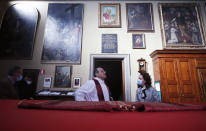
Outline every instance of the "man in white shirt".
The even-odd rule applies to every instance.
[[[109,92],[107,87],[104,81],[106,77],[106,73],[103,68],[99,67],[95,69],[95,78],[92,80],[87,81],[87,82],[78,89],[75,93],[75,100],[78,101],[109,101]]]

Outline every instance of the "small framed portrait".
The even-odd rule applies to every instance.
[[[195,3],[159,3],[159,5],[161,28],[163,44],[164,49],[175,49],[179,48],[184,49],[189,49],[200,48],[205,46],[205,41],[203,25],[200,12],[199,10],[200,8],[199,4]]]
[[[52,87],[51,86],[52,81],[52,77],[45,77],[44,80],[43,87],[48,88]]]
[[[121,27],[120,11],[120,4],[116,3],[100,3],[99,6],[99,25],[100,29],[102,27],[109,27],[107,28],[116,27]]]
[[[55,76],[54,87],[55,88],[63,88],[61,87],[66,88],[71,88],[71,66],[56,66]]]
[[[154,32],[153,14],[153,12],[152,3],[127,3],[126,5],[126,9],[127,15],[126,13],[127,21],[127,26],[128,32],[129,32],[135,31]]]
[[[132,37],[133,49],[145,49],[146,48],[145,43],[145,35],[143,34],[132,34]]]
[[[78,88],[81,86],[81,81],[79,80],[82,80],[78,77],[74,77],[73,83],[73,87]]]

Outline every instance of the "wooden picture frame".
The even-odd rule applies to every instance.
[[[31,60],[33,55],[34,40],[35,38],[36,31],[39,15],[39,13],[37,9],[33,7],[26,4],[14,4],[9,7],[6,11],[3,17],[2,24],[1,22],[0,39],[1,43],[0,54],[0,59],[10,59],[27,60]]]
[[[121,18],[120,13],[121,15],[120,10],[120,4],[118,3],[100,3],[99,6],[99,27],[102,28],[110,28],[114,27],[116,28],[121,27]]]
[[[49,3],[48,8],[48,12],[46,25],[44,38],[44,42],[41,61],[43,63],[63,63],[80,64],[81,62],[81,57],[82,39],[83,17],[83,4],[61,3]]]
[[[136,34],[132,34],[132,41],[133,49],[145,49],[146,48],[145,41],[145,35],[140,33]]]
[[[60,65],[56,66],[55,74],[54,87],[52,88],[71,88],[71,66],[66,66],[62,65],[58,66]]]
[[[199,4],[195,3],[159,3],[159,7],[161,27],[163,46],[164,49],[180,49],[178,48],[185,49],[192,49],[204,47],[205,45],[204,30],[202,21],[199,9]]]
[[[153,15],[153,10],[152,3],[126,3],[126,10],[127,24],[127,28],[128,32],[140,31],[143,32],[154,32],[154,28]]]
[[[74,77],[73,80],[73,87],[75,88],[79,88],[81,85],[81,78],[79,77]]]

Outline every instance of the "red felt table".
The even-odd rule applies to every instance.
[[[166,130],[170,130],[175,131],[179,130],[194,131],[206,131],[206,111],[186,111],[164,112],[100,112],[78,111],[49,110],[25,109],[18,109],[17,105],[19,101],[17,100],[0,100],[0,131],[30,131],[32,130],[37,131],[41,130],[48,131],[65,131],[63,130],[72,131],[106,131],[110,130],[112,131],[147,130],[159,130],[157,131]]]

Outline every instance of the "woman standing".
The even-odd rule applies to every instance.
[[[137,87],[136,94],[136,102],[160,102],[160,98],[156,89],[151,86],[151,78],[149,74],[145,72],[142,71],[142,73],[141,71],[137,82],[138,89]]]

